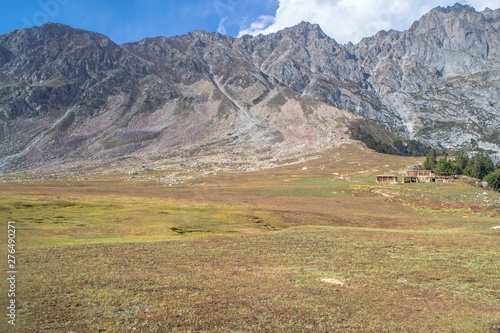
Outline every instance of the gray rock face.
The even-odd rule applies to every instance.
[[[73,162],[135,156],[168,156],[181,152],[215,152],[247,161],[261,157],[283,159],[328,148],[345,140],[345,126],[354,115],[373,119],[389,130],[432,145],[448,148],[478,148],[500,153],[500,47],[499,43],[500,9],[477,12],[468,6],[456,5],[452,7],[434,9],[417,21],[406,32],[383,31],[354,45],[341,45],[324,34],[319,26],[306,23],[266,36],[236,38],[198,31],[177,37],[148,38],[136,43],[117,45],[105,36],[57,24],[46,24],[40,27],[16,31],[0,37],[0,171],[36,168]]]
[[[379,33],[373,37],[365,39],[353,48],[363,67],[371,75],[369,79],[382,103],[391,111],[398,114],[401,120],[402,129],[411,137],[435,145],[440,144],[445,147],[454,148],[471,145],[498,152],[500,143],[498,133],[500,118],[499,100],[500,96],[499,78],[500,72],[499,18],[500,10],[476,12],[472,8],[458,4],[452,7],[434,9],[412,25],[408,31],[402,32],[391,31]]]

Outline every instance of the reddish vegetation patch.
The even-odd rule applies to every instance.
[[[414,203],[414,204],[419,207],[423,208],[427,208],[435,210],[450,209],[468,209],[476,212],[483,211],[490,209],[490,207],[483,205],[470,205],[454,203],[438,203],[422,201],[418,201]]]

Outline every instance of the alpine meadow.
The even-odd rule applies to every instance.
[[[3,274],[0,282],[1,332],[173,332],[286,332],[415,332],[500,332],[500,9],[477,10],[464,4],[432,9],[404,31],[382,31],[355,44],[340,44],[324,33],[319,25],[305,22],[268,35],[234,37],[199,30],[179,36],[146,38],[137,42],[119,45],[103,35],[54,22],[0,35],[0,232]]]

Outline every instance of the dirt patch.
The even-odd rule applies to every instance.
[[[344,286],[344,282],[341,281],[333,278],[322,278],[321,281],[328,284],[336,285],[340,286]]]

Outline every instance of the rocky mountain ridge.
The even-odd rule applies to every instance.
[[[349,123],[360,116],[371,119],[392,132],[433,145],[456,149],[464,147],[500,153],[500,67],[499,46],[500,9],[477,12],[468,6],[456,5],[452,7],[434,9],[417,21],[406,32],[383,31],[354,45],[341,45],[323,33],[319,26],[306,23],[272,34],[237,38],[199,31],[180,36],[148,38],[136,43],[117,45],[103,35],[52,23],[34,28],[14,31],[0,37],[0,168],[4,172],[70,164],[105,163],[126,158],[143,158],[168,161],[177,156],[218,156],[229,163],[248,164],[266,160],[270,164],[315,153],[349,141],[346,134]]]

